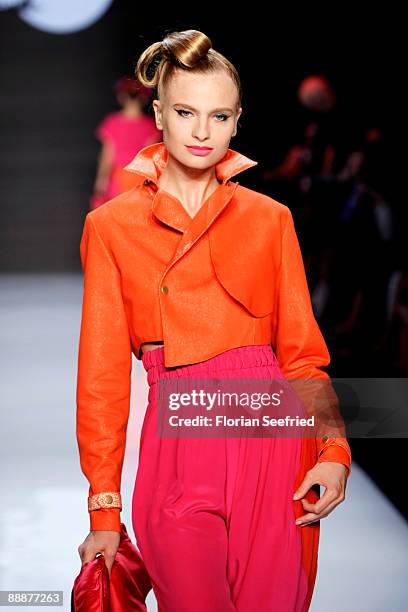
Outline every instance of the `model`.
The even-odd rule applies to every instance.
[[[146,49],[137,61],[136,76],[146,86],[158,88],[153,104],[157,128],[163,131],[163,141],[143,148],[126,168],[144,177],[144,182],[86,215],[80,248],[84,275],[84,291],[77,380],[77,435],[82,469],[89,482],[90,532],[78,549],[83,563],[103,552],[109,571],[120,539],[121,477],[129,412],[132,353],[143,362],[149,386],[149,400],[141,434],[139,462],[132,503],[133,527],[161,612],[303,611],[309,608],[316,576],[320,521],[343,501],[352,458],[347,439],[330,432],[318,437],[253,437],[157,436],[158,384],[165,379],[177,386],[182,378],[288,378],[326,382],[330,356],[312,310],[302,257],[290,208],[268,196],[242,186],[230,179],[258,163],[229,147],[242,111],[240,77],[230,61],[213,49],[209,37],[197,30],[174,32]],[[320,500],[315,486],[326,487]]]
[[[144,110],[151,96],[151,89],[144,86],[135,79],[123,77],[117,80],[114,87],[118,103],[121,107],[121,110],[109,113],[104,117],[95,130],[95,135],[101,143],[94,186],[94,192],[90,201],[90,210],[96,208],[107,201],[139,184],[143,179],[139,176],[125,171],[124,167],[143,147],[161,140],[161,133],[157,128],[153,119]]]

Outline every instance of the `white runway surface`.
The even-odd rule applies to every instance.
[[[64,590],[64,606],[46,609],[69,610],[72,583],[81,568],[77,548],[88,533],[89,521],[86,506],[88,484],[80,469],[75,434],[75,403],[77,354],[83,277],[79,274],[22,274],[5,274],[0,278],[1,372],[1,459],[0,590]],[[318,572],[311,612],[402,612],[408,610],[408,524],[359,467],[355,462],[348,483],[346,501],[322,521]],[[121,516],[134,543],[135,539],[131,522],[131,499],[137,466],[139,434],[147,403],[146,374],[140,361],[134,359],[132,378],[132,401],[123,478],[122,494],[125,506]],[[157,609],[152,591],[147,601],[149,612]]]

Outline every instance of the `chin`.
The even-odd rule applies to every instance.
[[[187,152],[183,157],[181,161],[185,166],[192,168],[197,168],[204,169],[208,167],[212,167],[214,165],[214,161],[209,161],[211,154],[207,156],[194,156]]]

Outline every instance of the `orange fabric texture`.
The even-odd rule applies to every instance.
[[[131,189],[144,181],[143,177],[139,175],[133,174],[118,166],[115,166],[112,171],[113,178],[118,188],[118,193],[122,193]]]
[[[235,347],[253,344],[272,344],[284,376],[296,379],[329,379],[323,368],[330,363],[330,355],[313,313],[301,252],[290,208],[272,198],[231,181],[232,177],[258,163],[231,149],[215,167],[219,184],[192,219],[177,198],[160,188],[157,181],[168,160],[168,150],[162,141],[143,148],[125,168],[143,178],[143,182],[86,215],[80,247],[84,286],[78,360],[77,393],[77,437],[82,469],[90,484],[89,495],[120,489],[130,403],[130,379],[133,355],[141,360],[141,343],[164,340],[165,367],[197,363]],[[345,436],[336,436],[328,431],[327,435],[307,444],[309,470],[311,451],[313,461],[336,461],[346,465],[350,475],[351,451]],[[101,508],[90,512],[91,530],[112,529],[120,532],[120,509]]]

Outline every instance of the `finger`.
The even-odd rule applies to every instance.
[[[84,565],[84,564],[92,561],[93,559],[94,561],[95,556],[92,556],[88,554],[84,554],[82,558],[82,565]]]
[[[296,491],[293,497],[294,500],[298,500],[304,497],[304,496],[315,482],[314,478],[310,475],[307,473],[304,479],[301,484]]]
[[[111,572],[114,560],[114,556],[108,555],[110,556],[105,556],[104,554],[105,560],[105,564],[108,570],[109,576],[111,576]]]
[[[93,549],[95,550],[89,549],[82,553],[82,562],[83,564],[94,560],[96,557],[96,556],[100,551]]]
[[[328,507],[325,512],[319,514],[313,513],[308,513],[300,517],[295,521],[296,525],[300,526],[304,526],[320,520],[328,515],[340,502],[334,501]]]
[[[316,514],[320,514],[325,511],[330,504],[341,497],[341,492],[336,489],[332,489],[326,488],[325,492],[321,498],[317,502],[313,503],[309,502],[306,498],[301,500],[304,508],[308,511]]]

